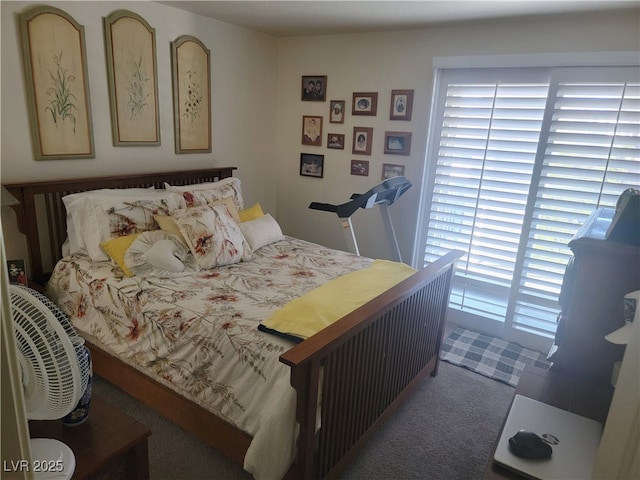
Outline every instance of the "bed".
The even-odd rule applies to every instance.
[[[253,330],[244,332],[263,344],[278,360],[269,367],[275,370],[284,369],[292,394],[281,402],[291,402],[289,415],[294,425],[293,463],[286,470],[286,478],[324,478],[337,475],[376,428],[427,375],[436,375],[452,278],[459,253],[452,251],[427,267],[409,275],[323,329],[301,341],[293,342],[288,338]],[[12,207],[16,212],[19,230],[26,235],[31,280],[45,285],[54,269],[54,283],[62,282],[60,271],[73,264],[74,278],[91,275],[101,279],[117,268],[106,262],[95,268],[80,257],[61,256],[67,235],[67,215],[63,198],[72,194],[100,189],[164,189],[166,184],[185,189],[233,177],[234,166],[209,169],[4,185],[21,203]],[[134,355],[120,357],[112,346],[96,337],[95,322],[92,330],[82,332],[92,353],[94,372],[114,384],[245,467],[260,434],[252,435],[242,422],[208,407],[207,401],[197,395],[187,395],[174,387],[166,371],[158,367],[153,371],[141,369]],[[258,267],[253,263],[264,257],[272,263],[301,251],[304,267],[295,282],[308,292],[326,281],[370,266],[373,261],[344,252],[334,251],[283,235],[280,239],[256,250],[252,260],[213,268],[214,276],[237,274],[242,277],[226,277],[226,286],[242,284],[247,297],[264,290],[253,281],[261,275],[276,289],[280,281],[269,273],[284,270],[278,266]],[[260,311],[276,312],[295,291],[287,284],[288,297],[273,292],[259,300]],[[135,289],[140,280],[116,279],[122,291]],[[187,291],[196,292],[202,284],[200,278]],[[265,479],[268,475],[258,471],[254,476]],[[148,351],[139,350],[135,355],[149,355]],[[215,309],[217,318],[225,312]],[[201,277],[212,276],[199,270]],[[71,315],[75,325],[83,326]],[[267,437],[266,444],[275,443]]]

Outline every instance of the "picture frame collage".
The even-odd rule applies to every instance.
[[[301,144],[307,146],[322,147],[326,137],[325,148],[335,150],[343,150],[347,148],[346,133],[340,132],[340,125],[344,125],[347,112],[347,101],[342,99],[328,99],[327,125],[324,125],[325,116],[321,115],[303,115],[302,121]],[[370,160],[362,157],[370,157],[373,153],[374,126],[353,126],[351,142],[351,154],[359,157],[350,161],[350,174],[358,176],[370,176]],[[389,120],[411,122],[412,116],[414,89],[395,89],[391,91],[389,107]],[[379,102],[379,92],[352,91],[350,114],[356,119],[378,116]],[[301,75],[301,97],[302,102],[327,102],[327,93],[328,77],[324,75]],[[391,155],[410,156],[411,150],[412,132],[393,129],[384,132],[383,155]],[[300,175],[323,179],[325,166],[324,155],[317,153],[300,153]],[[384,162],[382,166],[381,180],[404,175],[405,165],[398,163]],[[325,134],[324,129],[330,130]],[[363,121],[357,123],[367,124]]]

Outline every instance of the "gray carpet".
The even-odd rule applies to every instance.
[[[513,387],[474,373],[464,368],[441,362],[439,376],[427,378],[397,411],[386,421],[345,470],[341,478],[345,480],[373,479],[388,480],[430,479],[437,480],[472,480],[481,478],[514,392]],[[152,434],[149,440],[150,476],[152,480],[204,479],[247,480],[253,478],[236,465],[214,450],[102,379],[95,377],[94,393],[151,428]]]

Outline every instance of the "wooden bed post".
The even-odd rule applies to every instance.
[[[292,474],[297,478],[311,479],[315,478],[314,465],[315,448],[316,420],[319,388],[319,376],[320,366],[318,361],[312,361],[291,370],[291,384],[297,393],[296,418],[300,426],[300,430],[297,443],[298,450],[296,463],[294,462]]]
[[[40,235],[36,218],[35,192],[28,187],[24,189],[7,186],[7,189],[20,203],[11,207],[16,214],[18,231],[26,236],[28,255],[28,274],[29,278],[39,283],[41,282],[43,275],[43,261],[39,243]],[[32,221],[27,221],[27,217],[33,219]]]

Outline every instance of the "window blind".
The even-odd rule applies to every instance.
[[[428,159],[432,168],[426,178],[427,202],[423,211],[427,212],[421,247],[425,265],[452,248],[464,251],[453,286],[451,307],[471,315],[507,323],[513,328],[552,338],[559,308],[558,298],[565,267],[571,255],[567,243],[590,213],[599,206],[613,206],[622,190],[640,185],[640,87],[632,68],[590,69],[545,69],[448,70],[441,72],[435,97],[433,124],[438,125],[429,140]]]

